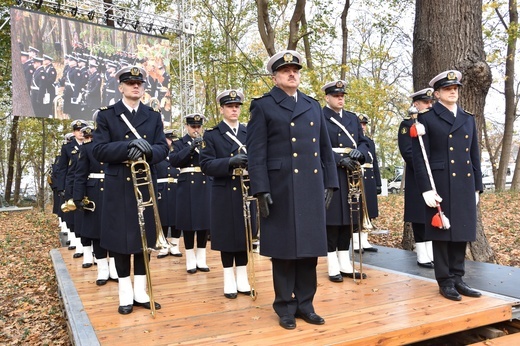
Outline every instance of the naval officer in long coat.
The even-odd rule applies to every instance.
[[[326,212],[327,220],[327,259],[329,280],[333,282],[343,282],[343,276],[360,279],[362,274],[355,272],[349,255],[351,235],[350,225],[357,226],[357,217],[355,211],[352,215],[355,220],[351,220],[350,210],[351,206],[348,201],[349,188],[348,184],[347,171],[352,171],[359,167],[359,163],[364,163],[368,153],[368,141],[363,135],[363,130],[355,113],[344,110],[344,98],[346,91],[346,82],[342,80],[337,80],[325,84],[322,88],[325,94],[326,105],[323,109],[327,129],[331,143],[339,182],[339,190],[335,192],[330,205]],[[362,278],[367,278],[365,273]]]
[[[336,166],[321,107],[317,101],[298,90],[302,57],[298,52],[289,50],[280,52],[272,56],[266,65],[275,85],[269,92],[251,103],[246,145],[248,152],[248,170],[250,175],[252,193],[258,197],[258,205],[263,217],[262,222],[260,254],[272,258],[273,279],[275,294],[273,308],[280,318],[279,323],[283,328],[292,329],[296,327],[295,317],[300,317],[310,324],[325,324],[324,319],[315,313],[313,303],[317,287],[317,257],[327,255],[327,247],[325,211],[334,190],[338,188]]]
[[[144,92],[144,82],[146,73],[141,67],[129,66],[118,71],[116,75],[119,80],[119,89],[123,96],[121,100],[99,112],[96,121],[97,125],[94,135],[93,154],[96,159],[106,164],[105,179],[105,186],[101,224],[101,246],[109,251],[114,256],[119,280],[119,314],[130,314],[133,310],[133,306],[142,306],[150,310],[150,300],[146,290],[147,285],[143,251],[139,225],[137,205],[131,171],[131,162],[144,156],[150,165],[153,182],[156,186],[156,177],[154,165],[164,160],[168,153],[168,147],[163,130],[163,125],[160,112],[142,104],[140,100]],[[156,230],[152,208],[145,208],[144,215],[148,247],[154,247],[156,240]],[[130,274],[132,253],[134,257],[134,284],[133,289]],[[148,200],[147,189],[143,193],[143,200]],[[155,302],[155,308],[159,309],[160,305]]]
[[[429,84],[434,90],[434,96],[438,100],[429,111],[419,115],[418,121],[424,126],[419,132],[422,136],[433,179],[434,187],[430,181],[418,137],[412,139],[413,164],[417,183],[425,202],[425,238],[433,241],[433,250],[435,261],[434,271],[441,295],[450,300],[460,301],[462,295],[478,298],[481,294],[463,282],[465,253],[467,242],[476,241],[476,206],[479,194],[483,191],[478,139],[475,121],[472,115],[457,105],[462,74],[458,71],[450,70],[441,73],[433,78]],[[447,229],[441,229],[432,225],[431,220],[437,212],[436,204],[439,203],[451,226]]]
[[[217,126],[205,132],[204,139],[206,146],[201,152],[201,168],[204,173],[213,178],[211,186],[210,220],[211,224],[211,249],[220,251],[224,277],[224,296],[229,299],[237,298],[237,293],[250,294],[250,286],[247,273],[248,256],[247,252],[242,190],[240,173],[237,168],[247,168],[247,156],[245,147],[246,135],[246,127],[238,122],[241,106],[244,101],[244,95],[241,91],[233,90],[226,90],[218,94],[216,100],[220,105],[220,109],[223,119]],[[234,267],[236,265],[236,280]]]

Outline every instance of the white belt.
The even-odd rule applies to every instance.
[[[349,152],[353,150],[352,148],[332,148],[333,152],[342,154],[346,154],[351,153]]]
[[[199,173],[201,172],[201,168],[198,166],[194,167],[190,167],[180,168],[180,173]]]
[[[105,178],[105,174],[103,173],[90,173],[88,177],[90,179],[103,179]]]
[[[361,164],[361,168],[366,168],[371,169],[373,168],[373,164],[371,163],[366,163],[362,165]]]
[[[177,179],[176,179],[172,177],[167,177],[169,178],[161,178],[157,179],[157,183],[177,183]]]
[[[247,170],[242,168],[235,168],[233,171],[233,175],[236,176],[238,176],[242,175],[247,176],[249,175]]]
[[[31,86],[30,89],[33,90],[39,90],[39,87],[35,86]]]

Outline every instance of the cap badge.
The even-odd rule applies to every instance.
[[[77,120],[79,121],[76,121],[75,126],[81,126],[82,125],[81,121]]]
[[[195,115],[194,117],[194,121],[198,121],[197,122],[201,120],[201,119],[199,115]]]
[[[231,91],[229,94],[230,97],[232,98],[236,98],[237,96],[237,95],[236,91]]]
[[[131,75],[136,76],[138,76],[140,71],[139,70],[137,67],[132,67],[130,71]]]
[[[292,62],[293,60],[293,55],[291,53],[288,53],[284,54],[283,58],[285,62]]]
[[[91,134],[92,130],[91,128],[87,128],[84,132],[87,134]]]
[[[456,76],[454,72],[449,72],[447,76],[447,79],[450,80],[455,80],[456,78]]]
[[[361,122],[364,118],[364,116],[363,115],[359,115],[358,118]]]
[[[433,94],[432,90],[428,90],[426,93],[426,96],[431,97]]]
[[[336,84],[336,87],[339,88],[343,88],[344,86],[343,82],[342,81],[338,81]]]

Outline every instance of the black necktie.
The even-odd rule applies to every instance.
[[[136,111],[134,110],[132,110],[132,118],[135,117],[136,113]]]

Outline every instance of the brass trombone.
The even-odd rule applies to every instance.
[[[156,201],[150,166],[142,157],[135,161],[131,161],[131,170],[133,185],[137,203],[138,219],[140,230],[146,274],[147,284],[149,294],[151,314],[154,319],[156,310],[155,307],[155,301],[153,295],[151,276],[149,261],[149,253],[154,250],[168,249],[170,246],[163,233]],[[147,242],[144,215],[144,209],[151,206],[153,209],[156,231],[156,243],[154,248],[149,248]],[[143,192],[140,187],[147,187],[149,197],[146,201],[143,196]]]
[[[361,218],[361,208],[360,203],[365,205],[365,201],[360,199],[364,197],[363,188],[363,176],[360,165],[358,163],[357,168],[351,172],[346,168],[348,186],[349,190],[347,199],[350,206],[350,231],[352,242],[354,238],[354,213],[356,216],[359,229],[358,236],[359,244],[361,244],[361,231],[362,227]],[[360,247],[359,256],[359,281],[356,277],[355,262],[355,252],[353,248],[350,252],[353,271],[353,279],[355,283],[360,284],[363,278],[363,273],[362,252]]]
[[[246,267],[248,275],[248,279],[250,286],[250,296],[253,301],[257,299],[257,292],[255,288],[256,284],[255,267],[253,251],[253,231],[251,207],[252,202],[257,202],[257,198],[249,195],[249,186],[250,180],[246,170],[243,168],[237,168],[233,171],[240,176],[240,181],[242,193],[243,207],[243,214],[245,226],[246,243],[246,247],[248,263]],[[256,207],[256,234],[260,234],[260,213],[258,207]],[[244,150],[245,153],[245,146],[241,146],[237,151]]]

